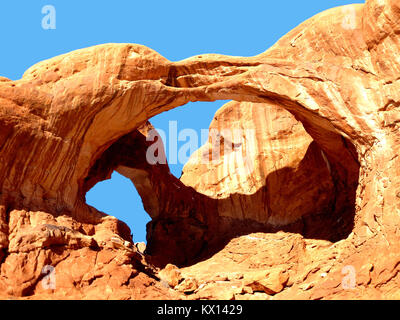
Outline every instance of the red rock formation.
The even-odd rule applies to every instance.
[[[171,175],[167,164],[150,164],[147,159],[147,152],[154,142],[147,138],[152,127],[147,125],[115,142],[94,165],[87,179],[86,191],[90,189],[95,183],[110,176],[113,170],[131,178],[143,200],[144,206],[153,220],[149,225],[149,244],[146,252],[153,256],[153,263],[165,264],[171,262],[183,265],[202,255],[208,254],[225,241],[236,235],[257,230],[271,231],[284,226],[298,232],[310,232],[307,236],[318,236],[315,230],[320,224],[315,223],[311,232],[305,229],[306,221],[324,221],[337,220],[341,217],[333,215],[332,209],[336,197],[329,164],[324,159],[324,154],[305,131],[301,124],[288,112],[271,104],[237,103],[232,102],[223,107],[217,114],[211,129],[223,135],[215,142],[210,134],[210,142],[194,154],[185,168],[181,181]],[[336,239],[350,229],[338,230],[333,227],[329,235],[319,235]],[[210,161],[209,156],[215,148],[221,151],[216,161]],[[165,159],[164,151],[160,148],[161,158]],[[234,133],[249,134],[246,138]],[[232,139],[238,139],[235,144],[232,149]],[[244,161],[250,166],[245,167]]]
[[[250,58],[204,55],[172,63],[146,47],[129,44],[110,44],[80,50],[39,63],[28,70],[19,81],[0,78],[0,294],[13,297],[114,298],[181,298],[184,291],[191,298],[394,298],[398,297],[400,180],[398,156],[399,124],[399,4],[394,0],[367,0],[365,5],[354,5],[328,10],[301,24],[263,54]],[[170,175],[167,165],[152,166],[144,160],[149,126],[146,121],[153,116],[191,101],[211,101],[231,99],[242,103],[232,103],[221,110],[212,126],[255,125],[256,134],[253,138],[260,146],[252,164],[256,170],[250,175],[223,169],[230,153],[225,151],[219,164],[201,164],[193,160],[186,166],[181,182]],[[133,179],[153,220],[149,227],[149,252],[155,263],[164,264],[172,260],[185,265],[201,254],[203,261],[184,268],[178,290],[168,290],[163,282],[154,280],[154,270],[132,244],[129,229],[125,224],[86,205],[85,192],[98,181],[107,178],[114,169]],[[44,270],[55,270],[56,288],[43,287]],[[273,125],[268,126],[256,121],[275,117]],[[302,125],[307,135],[295,120],[279,108],[287,109]],[[282,155],[282,159],[271,159],[274,149]],[[198,151],[209,153],[209,144]],[[218,243],[227,245],[218,254]],[[289,152],[290,142],[297,150]],[[170,190],[176,184],[179,190]],[[232,239],[233,234],[243,236]]]
[[[215,215],[242,220],[252,220],[260,223],[278,226],[287,225],[311,214],[320,214],[330,210],[335,197],[333,182],[329,171],[331,166],[325,161],[323,152],[305,131],[302,125],[290,113],[274,104],[263,104],[230,102],[218,111],[209,131],[221,135],[218,142],[211,134],[208,143],[197,151],[184,169],[181,180],[184,184],[213,199],[219,199]],[[203,161],[217,148],[221,156],[214,161]]]

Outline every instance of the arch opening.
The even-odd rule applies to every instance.
[[[130,179],[135,186],[143,202],[144,209],[152,219],[147,225],[147,254],[152,257],[154,264],[174,263],[178,265],[188,265],[213,253],[235,236],[257,232],[273,233],[280,231],[301,234],[304,238],[321,239],[333,242],[345,239],[353,229],[359,166],[355,147],[338,134],[313,126],[303,119],[297,119],[284,108],[270,103],[231,102],[221,107],[213,117],[209,130],[240,127],[253,129],[253,133],[237,143],[222,133],[218,144],[231,140],[232,151],[223,149],[219,163],[202,163],[198,161],[204,153],[209,153],[211,133],[205,144],[192,154],[179,179],[171,173],[161,137],[149,122],[113,143],[96,162],[85,181],[85,191],[90,190],[96,183],[105,179],[114,171]],[[252,144],[256,146],[256,155],[251,160],[255,166],[246,179],[242,179],[243,170],[226,171],[231,161],[237,161],[232,155],[237,145]],[[160,163],[149,163],[148,152],[156,142],[160,143],[156,153],[157,159],[165,159]]]
[[[152,220],[143,207],[142,201],[135,187],[130,180],[117,172],[115,170],[111,175],[110,179],[99,182],[86,193],[86,203],[94,207],[98,210],[114,217],[126,223],[129,227],[132,233],[132,238],[135,243],[146,243],[146,224]]]
[[[216,111],[229,101],[218,100],[213,102],[203,102],[205,101],[190,102],[180,108],[173,109],[162,113],[148,120],[160,136],[164,145],[160,146],[161,152],[165,154],[165,158],[169,166],[170,172],[180,180],[185,165],[186,165],[193,153],[197,151],[203,144],[207,142],[210,124],[214,118]]]
[[[274,233],[281,231],[301,234],[304,238],[326,240],[333,243],[347,238],[353,230],[355,214],[355,201],[360,168],[355,147],[340,135],[327,130],[322,127],[310,125],[308,119],[299,119],[282,107],[272,103],[232,102],[219,109],[209,129],[223,129],[223,125],[244,127],[248,125],[254,129],[255,136],[249,137],[250,142],[256,144],[259,152],[253,160],[258,164],[246,180],[240,179],[240,172],[234,159],[235,166],[226,165],[234,152],[228,151],[219,164],[204,164],[192,158],[185,167],[181,179],[172,181],[175,190],[163,202],[166,207],[182,208],[182,213],[175,210],[164,212],[149,224],[149,233],[151,240],[148,247],[148,253],[156,257],[157,263],[164,265],[172,261],[179,265],[187,265],[203,259],[215,253],[234,237],[255,232]],[[202,155],[210,153],[210,143],[197,151],[197,159],[202,159]]]

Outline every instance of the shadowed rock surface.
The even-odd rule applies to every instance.
[[[367,0],[365,5],[354,5],[328,10],[304,22],[262,54],[248,58],[212,54],[193,57],[179,62],[171,62],[146,47],[132,44],[108,44],[75,51],[37,64],[29,69],[19,81],[0,79],[0,297],[134,299],[160,298],[175,299],[267,299],[398,298],[400,198],[399,129],[399,63],[400,6],[396,0]],[[170,174],[167,164],[150,165],[146,160],[146,150],[151,144],[146,138],[152,126],[146,120],[160,113],[193,101],[229,100],[234,100],[217,112],[211,128],[251,128],[256,133],[241,140],[222,133],[223,141],[231,143],[232,149],[224,149],[218,162],[203,163],[200,159],[222,144],[209,142],[197,151],[186,166],[180,180]],[[148,226],[148,244],[145,256],[133,245],[129,228],[122,222],[85,204],[85,193],[96,183],[109,177],[114,169],[133,180],[153,221]],[[175,290],[157,272],[168,263],[177,264],[181,269],[168,265],[165,269],[181,275]],[[44,266],[53,266],[54,272],[48,275],[42,273]],[[44,284],[51,277],[55,279],[55,288]]]

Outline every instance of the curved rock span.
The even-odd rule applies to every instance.
[[[301,24],[264,53],[248,58],[211,54],[193,57],[179,62],[171,62],[146,47],[132,44],[108,44],[75,51],[37,64],[29,69],[19,81],[0,78],[0,294],[4,297],[134,299],[161,298],[174,299],[399,298],[398,288],[400,264],[398,227],[400,223],[399,107],[400,103],[399,61],[400,7],[396,0],[367,0],[365,5],[354,5],[328,10]],[[233,100],[219,110],[210,126],[209,140],[189,160],[180,179],[171,176],[167,163],[150,163],[146,155],[153,142],[148,136],[154,133],[148,119],[160,113],[193,101],[209,101]],[[133,244],[129,228],[122,222],[85,204],[85,193],[98,182],[108,178],[114,170],[132,179],[152,220],[148,226],[148,246],[145,253]],[[245,133],[235,137],[234,128]],[[219,157],[212,158],[217,149]]]

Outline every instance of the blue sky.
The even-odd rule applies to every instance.
[[[46,0],[2,0],[0,4],[0,24],[2,49],[0,53],[0,75],[13,79],[19,79],[27,68],[42,60],[77,49],[109,42],[137,43],[145,45],[157,51],[170,60],[177,61],[195,55],[207,53],[216,53],[239,56],[251,56],[263,52],[289,31],[305,20],[326,9],[346,4],[365,2],[354,0],[311,0],[301,1],[291,0],[269,1],[265,0],[229,1],[222,0],[182,1],[165,0],[155,1],[118,0],[108,1]],[[150,219],[144,211],[141,201],[131,181],[115,173],[111,180],[99,183],[87,195],[87,202],[98,209],[125,221],[131,228],[135,241],[145,241],[145,225]],[[199,131],[209,126],[214,114],[224,102],[219,101],[212,103],[191,103],[183,107],[159,115],[151,120],[154,126],[168,132],[168,121],[178,121],[178,130],[188,128]],[[46,30],[42,29],[42,8],[46,5],[53,5],[56,10],[56,30]],[[182,170],[182,164],[171,165],[171,172],[179,177]]]

